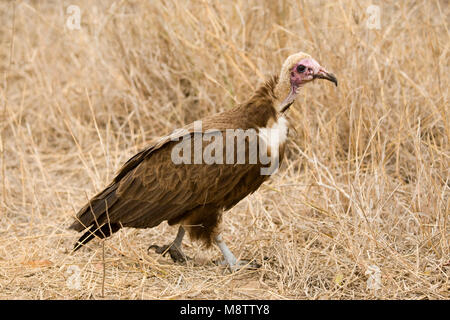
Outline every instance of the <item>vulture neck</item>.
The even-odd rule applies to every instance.
[[[279,81],[276,86],[274,90],[275,98],[276,96],[275,106],[278,112],[283,113],[292,105],[295,100],[297,94],[298,88],[292,87],[290,84],[283,81]]]

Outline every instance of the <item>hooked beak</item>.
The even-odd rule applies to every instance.
[[[323,70],[320,71],[312,77],[314,77],[314,79],[324,79],[328,80],[332,82],[337,86],[338,86],[338,82],[336,76],[333,74]]]

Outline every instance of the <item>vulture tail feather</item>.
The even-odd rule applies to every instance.
[[[99,228],[95,228],[95,226],[94,225],[89,228],[78,240],[74,246],[73,252],[74,250],[74,252],[81,248],[83,246],[94,238],[97,237],[102,239],[108,237],[113,233],[114,233],[119,230],[121,226],[119,224],[113,223],[111,224],[105,224]]]
[[[98,194],[89,201],[76,215],[76,219],[69,228],[78,231],[82,231],[87,228],[93,225],[100,225],[108,221],[107,216],[107,212],[110,212],[113,205],[117,202],[118,198],[116,194],[117,184],[113,184]]]

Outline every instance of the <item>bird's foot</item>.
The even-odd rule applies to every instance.
[[[183,251],[174,244],[172,242],[172,244],[160,246],[156,245],[153,245],[149,246],[148,251],[151,249],[155,249],[155,252],[164,256],[169,252],[170,256],[174,262],[187,262],[185,261],[192,259],[185,255]]]
[[[239,260],[235,262],[230,264],[225,259],[217,261],[214,261],[214,265],[215,264],[219,266],[224,266],[228,268],[233,273],[245,268],[253,269],[257,269],[261,267],[261,264],[258,264],[256,261],[252,260]]]

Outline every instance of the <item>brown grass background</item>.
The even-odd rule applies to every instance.
[[[450,116],[449,111],[449,1],[425,1],[189,1],[19,1],[0,1],[0,298],[13,299],[361,299],[449,299]],[[260,270],[243,270],[232,274],[210,262],[221,255],[216,247],[207,250],[186,238],[183,250],[195,259],[184,266],[146,250],[151,243],[169,243],[177,230],[164,224],[149,230],[124,229],[103,243],[97,240],[75,254],[70,253],[78,234],[66,230],[78,208],[111,180],[122,163],[153,139],[204,116],[230,108],[237,102],[243,102],[269,76],[278,72],[285,57],[297,51],[306,51],[339,78],[339,88],[321,81],[304,88],[289,113],[291,128],[287,158],[279,172],[256,192],[223,216],[224,239],[236,255],[262,263]],[[81,30],[69,30],[66,25],[69,4],[81,8]],[[380,5],[381,29],[367,28],[368,5]],[[376,290],[367,287],[367,269],[375,264],[381,271],[381,288]],[[79,268],[80,289],[71,287],[73,265]]]

